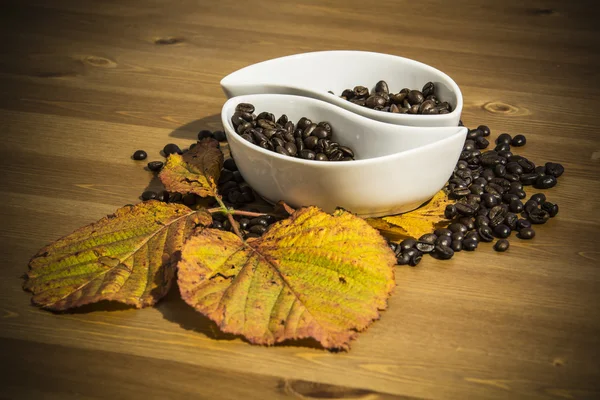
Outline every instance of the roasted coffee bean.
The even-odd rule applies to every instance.
[[[498,225],[505,219],[507,211],[501,206],[499,205],[490,209],[488,217],[489,217],[490,221],[490,227],[494,227]]]
[[[535,201],[538,205],[543,203],[546,201],[546,197],[545,194],[541,193],[534,193],[530,198],[530,200]]]
[[[235,111],[240,112],[251,114],[253,114],[255,110],[255,109],[254,105],[247,103],[240,103],[236,106]]]
[[[469,188],[465,185],[460,185],[462,186],[456,186],[452,189],[451,193],[455,198],[459,198],[464,197],[471,193]],[[458,208],[457,206],[457,210],[458,212]]]
[[[456,252],[458,252],[462,251],[462,239],[460,240],[453,240],[451,244],[451,248]]]
[[[519,134],[515,136],[514,136],[511,141],[510,143],[512,146],[519,147],[524,146],[526,143],[526,138],[524,135],[520,134]]]
[[[170,143],[166,145],[165,145],[163,149],[163,152],[165,156],[169,156],[171,154],[182,154],[182,150],[176,144]]]
[[[481,186],[472,184],[469,188],[472,194],[479,196],[483,195],[484,194],[484,190]]]
[[[546,175],[542,176],[539,176],[533,184],[534,187],[538,189],[546,189],[554,187],[557,183],[557,178],[552,175]]]
[[[399,246],[402,251],[404,251],[411,248],[414,248],[417,242],[416,240],[411,238],[407,238],[400,242],[398,246]]]
[[[500,252],[505,252],[509,247],[509,241],[505,239],[500,239],[495,243],[493,247],[495,251]]]
[[[421,236],[415,245],[416,249],[423,253],[429,253],[433,251],[435,247],[435,245],[437,238],[434,234],[426,234]]]
[[[214,220],[214,218],[210,226],[210,227],[214,229],[218,229],[222,230],[223,228],[223,226],[222,221]]]
[[[511,193],[512,189],[509,192],[502,195],[502,201],[505,203],[510,205],[511,202],[515,200],[520,200],[519,196],[513,193]]]
[[[482,177],[477,177],[472,183],[473,185],[477,185],[482,187],[483,188],[488,182],[486,178]]]
[[[289,156],[290,156],[290,154],[287,149],[283,146],[277,146],[274,151],[282,155]]]
[[[467,137],[466,135],[467,140],[473,140],[473,141],[477,140],[478,137],[482,137],[482,132],[478,129],[470,129],[467,133]]]
[[[547,222],[550,217],[550,215],[547,211],[540,209],[535,208],[537,209],[534,209],[530,212],[528,212],[528,219],[534,224],[542,224]]]
[[[525,203],[524,207],[524,211],[528,213],[531,213],[533,209],[534,211],[539,205],[539,204],[536,200],[532,199],[530,199]]]
[[[437,228],[434,232],[434,233],[438,238],[441,236],[446,236],[450,237],[453,233],[452,231],[447,228]]]
[[[509,204],[509,208],[511,212],[516,213],[520,213],[524,210],[524,206],[522,202],[521,201],[517,199],[518,200],[512,200]]]
[[[141,196],[142,201],[146,201],[156,199],[157,195],[157,193],[153,191],[144,191]]]
[[[436,245],[433,253],[436,258],[443,260],[447,260],[453,257],[454,255],[454,251],[451,246],[451,243],[447,244],[440,244]]]
[[[535,237],[535,231],[530,227],[525,227],[520,229],[517,236],[521,239],[529,240]]]
[[[213,135],[212,131],[208,130],[200,130],[197,136],[198,140],[201,140],[207,138],[212,138],[213,136]]]
[[[254,144],[254,141],[251,135],[246,133],[245,133],[241,135],[242,138],[249,142]]]
[[[381,107],[382,107],[386,104],[385,99],[381,96],[377,94],[373,94],[366,99],[366,106],[370,108]]]
[[[262,217],[256,217],[249,220],[248,226],[260,225],[265,226],[265,227],[269,225],[269,220],[268,222],[267,218],[260,216]]]
[[[451,223],[448,227],[453,233],[459,232],[466,233],[467,231],[467,227],[462,224],[461,224],[457,222],[453,222],[455,223]]]
[[[506,143],[498,143],[494,149],[498,153],[499,157],[501,152],[506,152],[510,151],[510,145]]]
[[[430,96],[435,94],[435,86],[433,82],[427,82],[423,87],[421,91],[423,96],[426,97]]]
[[[499,135],[495,141],[496,144],[510,144],[512,139],[511,135],[510,135],[507,133],[503,133]]]
[[[506,169],[508,173],[519,175],[523,174],[523,168],[516,162],[508,162],[506,165]]]
[[[422,259],[422,253],[417,251],[417,252],[411,254],[409,264],[410,266],[414,267],[418,265]]]
[[[489,145],[489,141],[485,138],[482,136],[477,136],[475,140],[475,145],[477,149],[484,149],[488,147]]]
[[[454,204],[450,204],[446,206],[444,213],[445,218],[450,219],[454,218],[458,213],[458,212],[455,205]]]
[[[233,172],[226,169],[223,169],[221,172],[218,183],[220,185],[225,183],[226,182],[233,180],[234,177]]]
[[[525,173],[520,176],[520,182],[524,185],[531,185],[535,184],[540,177],[537,173],[533,172],[534,173]]]
[[[507,225],[503,224],[499,224],[493,228],[493,232],[496,237],[501,238],[505,238],[509,236],[510,236],[511,230]]]
[[[152,161],[148,163],[147,166],[150,171],[155,171],[153,172],[160,171],[164,165],[164,162],[160,161]]]
[[[132,158],[135,160],[145,160],[147,157],[147,153],[143,150],[138,150],[133,153]]]
[[[545,164],[546,174],[552,176],[556,178],[560,177],[564,172],[564,168],[561,164],[557,163],[548,162]]]
[[[546,173],[545,166],[537,166],[534,170],[534,172],[538,174],[539,176],[543,176],[547,174]]]
[[[300,151],[300,157],[304,159],[310,160],[314,160],[316,157],[316,153],[313,151],[308,149],[304,149]]]
[[[213,132],[213,137],[220,142],[226,141],[227,139],[225,132],[221,130],[218,130]]]
[[[481,241],[486,242],[491,242],[493,239],[492,229],[488,226],[484,225],[477,229],[477,232]]]
[[[458,222],[463,225],[469,230],[475,229],[474,218],[466,217],[462,217],[458,219]]]
[[[451,237],[446,235],[441,235],[443,236],[440,236],[436,239],[435,244],[437,246],[443,245],[444,246],[450,246],[452,241],[452,239]]]
[[[476,128],[482,132],[482,136],[486,137],[490,135],[491,132],[489,127],[485,125],[481,125]]]
[[[458,231],[459,232],[452,233],[452,235],[451,237],[453,241],[461,241],[464,239],[465,235],[465,233]]]
[[[530,221],[525,219],[518,219],[517,223],[516,224],[516,230],[520,231],[521,229],[526,228],[530,228],[532,225]]]
[[[494,168],[494,172],[496,176],[496,177],[500,177],[500,178],[505,176],[507,171],[505,166],[501,164],[497,164]]]
[[[354,95],[357,97],[368,97],[369,93],[369,89],[363,86],[355,86],[353,92],[354,90]]]
[[[554,217],[558,214],[559,209],[558,206],[559,205],[546,201],[541,204],[541,206],[542,210],[546,211],[552,219]]]
[[[268,229],[264,226],[260,225],[255,225],[248,228],[249,232],[254,233],[260,235],[262,235]]]
[[[477,216],[487,216],[489,213],[489,209],[483,205],[480,205],[480,206],[477,212]]]
[[[397,265],[407,265],[410,263],[411,259],[409,254],[405,253],[402,253],[398,254],[396,259],[397,261]]]
[[[420,104],[424,101],[424,97],[423,93],[417,90],[412,90],[408,93],[407,98],[408,100],[411,105],[416,105]]]
[[[315,157],[315,160],[318,161],[327,161],[329,160],[327,156],[325,154],[321,153],[317,153]]]
[[[481,197],[482,204],[486,207],[491,209],[493,207],[499,204],[498,203],[497,197],[490,193],[484,193]]]
[[[516,230],[517,223],[518,219],[518,215],[517,214],[512,212],[508,212],[503,222],[506,225],[512,230]]]
[[[238,168],[233,158],[229,158],[224,161],[223,166],[226,169],[232,171],[238,171]]]
[[[484,215],[478,215],[475,219],[475,226],[479,228],[480,227],[484,226],[488,226],[490,221],[488,217]]]
[[[522,158],[519,158],[517,162],[522,168],[524,173],[530,173],[534,171],[535,169],[535,164],[532,162],[525,158],[521,157]]]
[[[296,156],[298,152],[297,150],[297,146],[292,142],[286,142],[286,145],[285,143],[284,147],[290,156]]]
[[[472,216],[476,214],[477,208],[475,207],[471,204],[466,203],[462,203],[458,202],[460,203],[456,203],[456,209],[459,215],[466,216]]]
[[[472,237],[470,238],[465,238],[462,242],[462,249],[468,251],[474,251],[478,246],[478,240]]]

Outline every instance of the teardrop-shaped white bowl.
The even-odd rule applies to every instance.
[[[442,188],[451,175],[460,155],[467,132],[466,128],[457,126],[428,128],[392,125],[368,119],[328,103],[310,98],[298,96],[271,94],[257,94],[232,98],[223,105],[221,116],[230,150],[243,177],[256,192],[270,202],[284,201],[294,207],[315,205],[330,213],[339,206],[364,217],[396,214],[412,210],[429,199]],[[303,115],[314,121],[327,121],[333,126],[333,140],[352,148],[355,153],[355,161],[335,162],[307,160],[282,155],[264,149],[245,140],[235,132],[231,119],[239,102],[254,104],[256,114],[266,110],[278,116],[285,113],[295,124]]]
[[[221,80],[221,86],[228,98],[241,95],[265,93],[301,95],[325,101],[363,116],[379,121],[400,125],[415,126],[458,126],[463,106],[463,97],[458,85],[446,74],[426,64],[398,56],[371,52],[355,51],[323,51],[299,54],[273,59],[248,66],[232,73]],[[385,80],[388,84],[390,92],[396,93],[405,88],[421,90],[424,84],[431,81],[435,84],[438,98],[451,104],[453,111],[447,114],[435,115],[422,115],[398,114],[373,110],[366,107],[359,106],[339,97],[344,89],[362,85],[372,90],[379,80]]]

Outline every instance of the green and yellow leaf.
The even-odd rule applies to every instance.
[[[231,233],[208,228],[188,239],[182,251],[182,258],[178,265],[178,282],[183,299],[194,308],[216,322],[224,332],[243,335],[252,343],[269,345],[289,339],[312,337],[326,348],[348,349],[350,340],[380,316],[379,311],[387,308],[387,299],[395,285],[394,274],[395,257],[383,237],[362,219],[342,210],[329,215],[314,207],[297,210],[287,219],[274,224],[262,237],[250,239],[245,242]]]
[[[193,211],[182,205],[151,201],[118,209],[115,213],[80,229],[40,250],[31,260],[24,288],[33,293],[33,303],[44,308],[58,311],[104,300],[111,300],[135,306],[139,308],[152,305],[167,293],[172,283],[177,257],[185,241],[196,227],[209,225],[213,219],[206,212]]]

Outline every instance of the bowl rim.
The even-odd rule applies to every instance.
[[[251,149],[268,156],[305,166],[321,166],[327,168],[347,168],[351,166],[366,166],[388,161],[409,157],[416,153],[426,151],[430,147],[443,145],[454,140],[458,136],[466,136],[469,129],[463,126],[427,127],[405,126],[399,125],[407,129],[425,130],[440,129],[457,129],[457,132],[447,137],[425,145],[403,151],[382,156],[356,160],[349,162],[337,161],[339,162],[311,160],[306,160],[299,158],[282,155],[262,148],[245,140],[234,130],[230,120],[226,115],[229,110],[234,110],[233,104],[240,102],[249,102],[240,99],[259,97],[276,97],[291,98],[295,100],[322,103],[318,105],[332,110],[347,115],[343,116],[349,119],[365,119],[371,123],[398,126],[398,125],[370,119],[339,107],[325,101],[303,96],[284,94],[249,94],[247,95],[235,96],[225,102],[221,111],[221,119],[227,137],[233,136],[233,140]]]
[[[404,114],[388,113],[382,114],[382,111],[373,110],[341,99],[338,95],[326,92],[317,92],[324,96],[333,96],[339,104],[344,104],[344,106],[338,105],[343,108],[349,107],[348,110],[358,110],[354,113],[363,113],[370,118],[380,121],[384,116],[394,120],[418,120],[426,118],[432,120],[436,120],[453,118],[457,114],[461,114],[464,104],[463,95],[457,83],[446,73],[426,63],[412,59],[392,54],[358,50],[327,50],[320,51],[300,53],[274,58],[249,65],[232,72],[221,79],[220,84],[223,89],[227,84],[226,79],[236,73],[256,66],[278,60],[302,58],[315,55],[329,53],[353,53],[375,57],[383,57],[400,59],[415,67],[428,70],[445,79],[450,86],[452,91],[456,97],[456,106],[451,112],[444,114]],[[302,92],[308,89],[289,84],[288,88]],[[246,84],[242,83],[235,86],[246,87],[256,86],[255,82]],[[272,84],[267,83],[262,86],[268,86]]]

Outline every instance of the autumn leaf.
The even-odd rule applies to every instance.
[[[158,176],[167,189],[172,192],[187,193],[193,193],[203,197],[211,196],[215,197],[217,192],[216,183],[218,181],[223,164],[223,154],[218,146],[218,142],[213,139],[207,138],[200,141],[192,148],[182,155],[174,154],[169,155],[166,163]]]
[[[112,300],[140,307],[151,306],[166,294],[172,282],[177,255],[185,240],[198,225],[208,226],[213,220],[206,212],[193,211],[182,205],[149,201],[143,203],[118,209],[115,213],[80,229],[40,250],[30,262],[24,289],[33,292],[33,304],[52,310],[63,310],[103,300]]]
[[[379,311],[386,308],[388,296],[395,285],[394,274],[395,257],[384,239],[362,219],[342,210],[327,214],[314,207],[299,209],[290,218],[275,223],[262,237],[249,239],[245,242],[233,234],[213,229],[206,229],[186,241],[178,267],[178,283],[183,300],[215,322],[225,332],[244,335],[251,343],[270,345],[287,339],[314,338],[326,348],[349,349],[349,341],[380,316]]]
[[[379,218],[371,218],[367,219],[367,223],[387,236],[404,238],[409,237],[414,238],[418,238],[424,234],[431,233],[438,227],[447,223],[444,213],[446,206],[453,203],[448,197],[442,189],[426,204],[413,211],[398,215]]]

